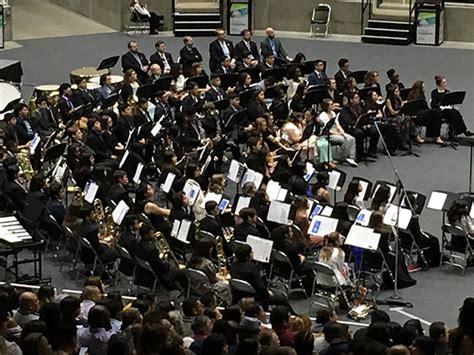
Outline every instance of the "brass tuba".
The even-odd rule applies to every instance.
[[[29,182],[33,176],[34,174],[34,170],[31,164],[29,150],[27,149],[20,149],[17,154],[16,156],[21,175],[25,181]]]
[[[99,228],[99,239],[100,241],[104,240],[107,236],[106,221],[106,217],[102,202],[100,199],[96,198],[93,202],[94,215],[94,219],[97,224],[98,224]]]

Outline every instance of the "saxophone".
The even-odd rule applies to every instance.
[[[18,152],[16,157],[18,162],[18,166],[20,170],[20,173],[25,181],[29,182],[34,174],[34,171],[30,161],[29,150],[27,149],[20,149]]]
[[[154,235],[154,240],[157,250],[158,248],[159,253],[159,257],[162,261],[166,262],[170,262],[172,261],[174,262],[176,267],[181,267],[178,265],[180,265],[176,257],[173,252],[164,236],[161,232],[156,232]]]
[[[107,237],[107,232],[106,215],[103,206],[102,202],[100,199],[96,198],[93,202],[94,214],[94,219],[97,224],[98,224],[99,228],[99,233],[98,237],[101,242]]]
[[[79,186],[75,186],[73,190],[73,197],[74,201],[78,204],[82,204],[83,195],[82,194],[82,190]]]
[[[217,236],[216,239],[216,250],[218,262],[218,274],[221,278],[226,279],[228,279],[230,275],[229,275],[227,267],[227,262],[223,247],[223,241],[221,236]]]
[[[117,244],[119,236],[119,231],[113,219],[112,210],[110,207],[106,207],[105,210],[105,227],[106,235],[102,241],[108,245],[108,246],[113,248]]]

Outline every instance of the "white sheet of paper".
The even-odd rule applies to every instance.
[[[204,164],[203,165],[201,170],[203,174],[207,169],[212,160],[212,156],[213,155],[209,154],[206,159]]]
[[[308,199],[308,206],[309,206],[306,212],[307,219],[310,215],[313,208],[313,206],[315,202],[314,200]]]
[[[222,198],[222,194],[217,194],[212,192],[208,192],[205,196],[202,203],[201,204],[200,208],[205,208],[205,204],[209,201],[214,201],[218,204],[219,204]]]
[[[314,216],[308,229],[308,234],[313,235],[324,236],[332,232],[336,231],[338,220],[336,219],[323,216],[316,215]]]
[[[31,143],[30,150],[30,155],[33,155],[35,152],[37,147],[40,142],[40,137],[36,132],[34,136],[34,137]]]
[[[93,203],[93,199],[94,200],[98,190],[99,186],[94,182],[88,182],[86,185],[85,189],[85,193],[84,200],[90,203]]]
[[[161,187],[163,192],[168,193],[169,193],[172,187],[174,180],[176,176],[175,174],[170,172],[168,174],[164,183]]]
[[[239,183],[241,176],[241,172],[243,171],[244,165],[235,160],[232,160],[230,166],[228,173],[228,179],[236,183]]]
[[[63,181],[62,180],[66,171],[66,166],[60,165],[58,165],[55,169],[53,176],[54,176],[55,180],[59,181]]]
[[[287,189],[281,188],[279,192],[276,200],[283,202],[285,201],[288,191]]]
[[[242,180],[242,187],[245,183],[249,182],[253,182],[258,190],[263,180],[263,175],[251,169],[248,169],[244,175],[243,179]]]
[[[127,140],[125,144],[125,149],[127,150],[129,146],[130,142],[134,132],[135,132],[135,128],[133,128],[133,129],[129,131],[129,134]]]
[[[121,169],[126,161],[129,155],[129,152],[130,151],[126,150],[123,155],[119,165],[119,169]]]
[[[248,235],[246,241],[247,244],[251,246],[254,260],[264,263],[269,263],[273,246],[273,241],[265,239],[251,235]]]
[[[384,224],[391,226],[396,226],[397,222],[397,213],[398,215],[398,225],[400,229],[407,229],[409,224],[411,220],[412,214],[410,209],[400,208],[396,205],[390,204],[384,216]]]
[[[140,161],[137,165],[137,166],[133,179],[134,183],[139,184],[140,184],[141,180],[140,177],[142,173],[144,166]]]
[[[191,183],[188,179],[185,184],[183,188],[183,192],[186,194],[190,201],[190,206],[194,205],[200,191],[200,186],[193,183]]]
[[[186,243],[188,242],[187,240],[189,233],[189,232],[191,225],[192,222],[191,222],[187,220],[182,220],[181,223],[177,237],[177,239],[181,241]]]
[[[268,196],[269,200],[270,201],[277,200],[278,198],[279,192],[281,188],[279,183],[275,181],[271,180],[267,183],[266,192]]]
[[[153,127],[153,129],[151,131],[152,136],[154,137],[158,134],[162,127],[160,123],[161,122],[157,122]]]
[[[292,221],[289,221],[289,215],[291,207],[291,205],[278,201],[272,201],[270,204],[267,217],[267,220],[270,221],[277,223],[286,225],[292,223]]]
[[[327,217],[331,216],[333,211],[333,207],[329,206],[324,206],[324,207],[320,213],[323,216],[327,216]]]
[[[364,226],[368,226],[371,214],[372,214],[372,211],[365,209],[361,209],[363,210],[359,211],[358,215],[357,215],[355,223]]]
[[[447,193],[433,191],[431,194],[430,198],[427,205],[427,208],[435,210],[442,210],[445,203],[447,197]]]
[[[112,213],[112,217],[114,221],[117,225],[121,225],[123,219],[128,212],[130,208],[129,207],[122,199],[117,205],[113,211]]]
[[[471,205],[470,209],[470,213],[469,214],[471,218],[474,218],[474,201]]]
[[[235,214],[239,215],[239,213],[243,208],[247,208],[250,204],[251,200],[251,197],[239,196],[236,206],[235,210]]]
[[[329,183],[327,187],[330,189],[335,190],[339,189],[338,188],[337,184],[338,184],[341,173],[337,171],[331,171],[328,173],[329,177]]]
[[[350,230],[345,240],[345,244],[373,251],[377,250],[381,235],[378,233],[374,233],[374,229],[363,227],[364,226],[353,225]]]
[[[172,226],[171,236],[173,237],[177,237],[179,230],[181,222],[180,221],[175,219],[173,222],[173,228]]]
[[[308,182],[314,173],[315,171],[314,165],[310,162],[306,162],[306,172],[307,172],[305,176],[304,175],[304,179]]]

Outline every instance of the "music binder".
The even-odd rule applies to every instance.
[[[264,263],[269,263],[271,255],[273,246],[273,241],[255,236],[251,235],[248,235],[246,241],[247,244],[252,248],[253,258],[256,261]]]
[[[390,204],[385,212],[384,217],[383,223],[390,226],[397,226],[397,221],[399,229],[407,230],[411,220],[412,214],[410,209],[403,208],[393,204]]]
[[[290,218],[291,205],[289,204],[274,200],[270,202],[267,218],[268,221],[277,223],[285,225],[290,225],[294,223]]]
[[[376,112],[368,112],[359,116],[355,124],[355,127],[361,128],[362,127],[371,124],[376,115]]]
[[[189,180],[187,180],[183,188],[183,191],[189,199],[190,206],[194,205],[200,191],[201,190],[199,185]]]
[[[125,216],[128,212],[130,208],[122,199],[117,205],[113,211],[112,216],[114,223],[120,226]]]
[[[115,67],[120,58],[119,56],[111,56],[113,57],[109,57],[102,60],[96,70],[99,71],[105,69],[109,70]]]
[[[357,225],[353,225],[350,230],[344,242],[344,244],[368,250],[375,251],[378,249],[379,242],[380,240],[381,234],[375,233],[373,229]]]
[[[448,92],[444,94],[441,100],[440,106],[450,106],[459,105],[463,103],[466,95],[466,91],[458,91],[454,92]]]
[[[84,193],[85,193],[84,200],[92,204],[94,200],[97,193],[99,187],[96,183],[92,181],[88,181],[85,186]]]
[[[363,210],[360,210],[356,218],[355,223],[364,226],[368,226],[369,224],[370,218],[372,214],[372,211],[365,209],[361,209]]]
[[[162,191],[166,193],[169,193],[172,187],[174,181],[176,177],[176,174],[169,172],[166,177],[165,181],[161,186]]]
[[[244,208],[250,207],[249,206],[251,201],[251,197],[243,196],[238,196],[237,198],[237,202],[235,205],[234,213],[235,215],[239,215],[240,211]]]

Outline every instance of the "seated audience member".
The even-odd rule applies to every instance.
[[[451,354],[451,350],[449,347],[449,336],[448,329],[444,322],[432,322],[429,328],[429,336],[436,342],[436,346],[435,355],[446,355]]]
[[[424,336],[419,336],[412,342],[414,343],[410,346],[411,354],[414,355],[436,355],[436,344],[435,340],[431,339],[430,337]]]
[[[450,346],[452,350],[453,354],[465,355],[474,354],[474,328],[473,324],[474,314],[474,297],[470,297],[465,299],[459,313],[458,321],[458,325],[455,329],[451,330],[449,336],[450,342]]]
[[[18,301],[18,308],[13,314],[13,318],[20,327],[23,327],[27,323],[31,321],[39,319],[38,311],[39,309],[39,301],[35,293],[26,291],[20,294]]]
[[[326,349],[320,352],[321,355],[341,354],[348,353],[348,348],[350,339],[350,335],[348,331],[348,326],[346,325],[334,322],[330,322],[325,325],[323,329],[324,337],[326,341],[329,345]]]
[[[289,327],[290,315],[290,311],[287,307],[283,306],[276,306],[270,313],[270,321],[272,328],[278,336],[281,346],[294,346],[294,339],[296,332],[290,330]]]
[[[97,286],[89,285],[84,287],[81,297],[82,301],[81,300],[79,319],[87,325],[87,320],[88,314],[91,308],[96,305],[96,303],[101,300],[102,296],[100,289]]]
[[[160,17],[154,12],[148,10],[146,4],[143,7],[139,1],[140,0],[133,0],[130,2],[130,6],[140,19],[144,19],[148,20],[150,24],[150,28],[149,33],[151,35],[157,35],[159,31],[160,23]]]
[[[106,306],[96,305],[89,310],[88,317],[88,322],[89,326],[78,329],[77,334],[77,339],[79,346],[87,348],[90,355],[107,355],[107,345],[110,338],[114,333],[114,332],[110,323],[110,314]]]

